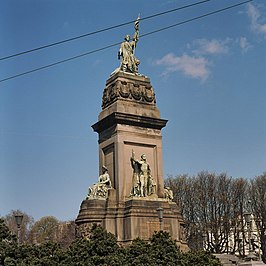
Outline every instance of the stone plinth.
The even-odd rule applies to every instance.
[[[106,230],[114,234],[120,243],[130,243],[138,237],[147,241],[156,231],[160,231],[160,223],[157,211],[158,208],[163,208],[164,211],[163,216],[163,225],[162,223],[163,230],[169,232],[174,240],[175,239],[182,250],[187,250],[185,238],[183,234],[184,226],[180,212],[176,204],[160,198],[156,199],[141,198],[135,197],[129,198],[122,204],[117,203],[111,195],[106,201],[102,200],[85,200],[82,202],[80,210],[76,223],[80,229],[80,234],[86,235],[86,231],[95,223],[102,225]],[[110,192],[114,193],[115,191]]]
[[[162,154],[162,136],[161,132],[162,128],[166,126],[167,120],[160,118],[160,113],[156,105],[156,100],[154,90],[150,83],[150,79],[144,76],[128,74],[120,71],[116,73],[107,80],[102,99],[102,110],[98,117],[98,122],[92,126],[94,131],[98,133],[99,153],[99,170],[104,164],[108,171],[113,189],[108,191],[108,196],[104,201],[88,199],[83,202],[78,216],[76,220],[78,227],[85,227],[94,221],[101,224],[105,228],[116,235],[119,241],[124,242],[129,242],[138,237],[145,239],[150,238],[154,232],[160,230],[160,226],[156,210],[161,206],[164,210],[164,229],[170,232],[173,238],[179,241],[182,247],[182,231],[183,221],[178,208],[176,204],[171,202],[165,198],[165,194],[163,177]],[[152,195],[139,196],[132,196],[133,176],[132,162],[131,159],[133,153],[136,158],[140,158],[142,154],[146,155],[148,165],[153,181],[153,191]]]

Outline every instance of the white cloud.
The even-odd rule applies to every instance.
[[[238,41],[239,42],[239,46],[240,46],[242,52],[246,52],[252,47],[249,42],[248,42],[246,37],[240,37]]]
[[[197,47],[192,51],[196,54],[209,54],[213,55],[218,54],[223,54],[227,53],[229,49],[227,44],[230,42],[230,39],[228,38],[224,40],[220,40],[214,39],[213,40],[201,39],[195,40],[192,46]]]
[[[248,15],[251,20],[251,26],[252,30],[253,30],[258,33],[265,34],[266,34],[266,23],[263,23],[261,19],[261,15],[260,11],[256,6],[249,3],[248,6]]]
[[[230,49],[232,45],[236,45],[240,48],[243,53],[248,51],[252,46],[248,41],[246,37],[241,37],[236,39],[226,38],[222,40],[214,39],[209,40],[204,38],[194,40],[191,44],[187,44],[187,48],[189,52],[179,56],[174,55],[173,53],[169,53],[160,59],[156,61],[157,65],[165,66],[165,70],[162,75],[167,75],[174,72],[180,72],[191,78],[196,78],[205,81],[209,76],[211,72],[210,66],[212,65],[211,59],[214,59],[214,56],[228,54]]]
[[[206,58],[202,57],[195,57],[184,54],[182,56],[178,57],[173,54],[174,53],[170,53],[155,62],[158,65],[166,66],[166,70],[163,74],[167,74],[171,72],[181,72],[187,76],[200,79],[203,81],[207,79],[210,73],[208,66],[210,63]]]

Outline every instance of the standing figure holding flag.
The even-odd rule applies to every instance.
[[[141,62],[135,57],[135,53],[136,45],[138,41],[139,37],[139,23],[140,17],[139,15],[137,19],[135,22],[135,32],[131,42],[130,39],[130,35],[126,35],[123,43],[122,43],[118,53],[118,58],[121,62],[120,63],[120,68],[123,72],[138,73],[138,66]]]

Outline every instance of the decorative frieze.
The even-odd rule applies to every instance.
[[[150,83],[146,81],[147,82],[141,82],[140,78],[140,82],[136,82],[136,80],[126,79],[117,78],[117,79],[111,81],[111,82],[107,83],[106,87],[104,90],[102,100],[102,109],[104,109],[114,102],[119,99],[124,99],[130,101],[149,104],[153,104],[153,106],[156,102],[154,90]],[[146,79],[147,78],[142,78],[142,79]]]

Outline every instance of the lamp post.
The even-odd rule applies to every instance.
[[[160,208],[157,209],[157,212],[160,224],[160,231],[163,231],[163,215],[164,209],[160,207]]]
[[[20,244],[21,240],[21,226],[23,218],[23,215],[21,214],[16,214],[15,217],[15,221],[17,226],[17,230],[18,244]]]

